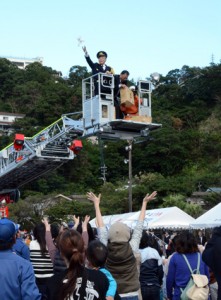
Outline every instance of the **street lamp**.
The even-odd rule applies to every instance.
[[[150,74],[151,79],[157,82],[158,82],[160,78],[160,74],[157,72],[153,72],[155,73]]]
[[[128,151],[128,160],[126,159],[123,161],[126,163],[128,163],[128,200],[129,212],[132,212],[132,141],[128,141],[128,146],[125,147],[125,150]]]
[[[157,88],[159,80],[160,80],[160,74],[157,72],[153,72],[155,73],[150,74],[150,80],[154,88]]]

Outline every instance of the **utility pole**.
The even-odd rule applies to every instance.
[[[128,170],[129,168],[129,189],[128,187],[129,193],[128,197],[129,205],[129,212],[132,212],[132,142],[129,147],[130,147],[129,151],[128,152],[129,166]]]
[[[99,178],[102,179],[104,184],[106,183],[106,180],[107,168],[104,161],[104,148],[106,148],[106,147],[103,143],[103,142],[99,136],[98,141],[100,152],[101,167],[100,168],[102,177]]]
[[[126,158],[125,162],[128,163],[128,202],[129,212],[132,212],[132,142],[133,142],[132,140],[128,140],[128,146],[125,147],[125,150],[128,151],[128,161]]]

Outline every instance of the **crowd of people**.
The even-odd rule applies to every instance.
[[[50,224],[48,218],[43,218],[41,222],[34,227],[29,243],[21,237],[19,226],[11,220],[4,218],[0,220],[0,258],[1,262],[0,275],[1,286],[0,291],[0,299],[4,300],[41,300],[81,299],[90,300],[102,299],[113,300],[148,300],[209,299],[221,299],[221,267],[220,263],[221,243],[221,227],[215,229],[211,237],[208,241],[200,230],[196,236],[188,230],[172,233],[167,231],[160,237],[143,228],[147,204],[156,197],[157,191],[144,197],[138,219],[135,227],[132,231],[125,223],[117,222],[108,227],[104,224],[100,208],[101,195],[96,196],[93,192],[89,192],[86,197],[93,202],[96,216],[97,227],[96,231],[91,228],[89,215],[82,220],[74,215],[72,222],[66,225]],[[206,298],[183,298],[183,293],[194,270],[208,279],[209,293]]]

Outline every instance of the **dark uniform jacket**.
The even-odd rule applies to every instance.
[[[120,78],[120,75],[114,75],[114,104],[116,111],[116,119],[123,119],[124,115],[121,110],[120,107],[120,89],[119,85],[122,84],[128,85],[127,84],[128,81],[126,80],[122,82]]]
[[[120,89],[119,85],[122,84],[123,84],[127,85],[128,81],[128,80],[121,81],[120,76],[121,75],[114,75],[114,96],[116,97],[120,97]]]
[[[104,70],[103,65],[101,65],[98,63],[96,63],[92,62],[91,58],[89,56],[85,56],[87,62],[90,67],[91,67],[93,75],[100,73],[106,73],[107,71],[111,72],[112,68],[108,66],[105,65],[105,69]]]

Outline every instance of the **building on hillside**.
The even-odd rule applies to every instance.
[[[23,58],[15,57],[5,56],[1,58],[5,58],[14,64],[20,69],[25,69],[26,67],[27,66],[32,63],[37,62],[41,64],[43,64],[43,59],[42,57],[30,58]]]
[[[185,202],[192,204],[197,204],[201,206],[205,206],[205,202],[204,200],[209,194],[214,193],[220,195],[221,195],[221,187],[210,187],[205,191],[197,191],[193,192],[191,196],[185,200],[187,201]]]
[[[17,119],[20,119],[25,117],[25,114],[12,113],[4,112],[0,112],[0,135],[9,135],[15,132],[12,127],[12,126]]]
[[[205,196],[209,193],[206,192],[198,191],[195,192],[194,191],[190,197],[186,199],[186,202],[190,204],[197,204],[201,206],[204,206],[205,205],[204,200]]]
[[[206,191],[207,192],[213,192],[219,194],[221,193],[221,187],[208,187]]]

